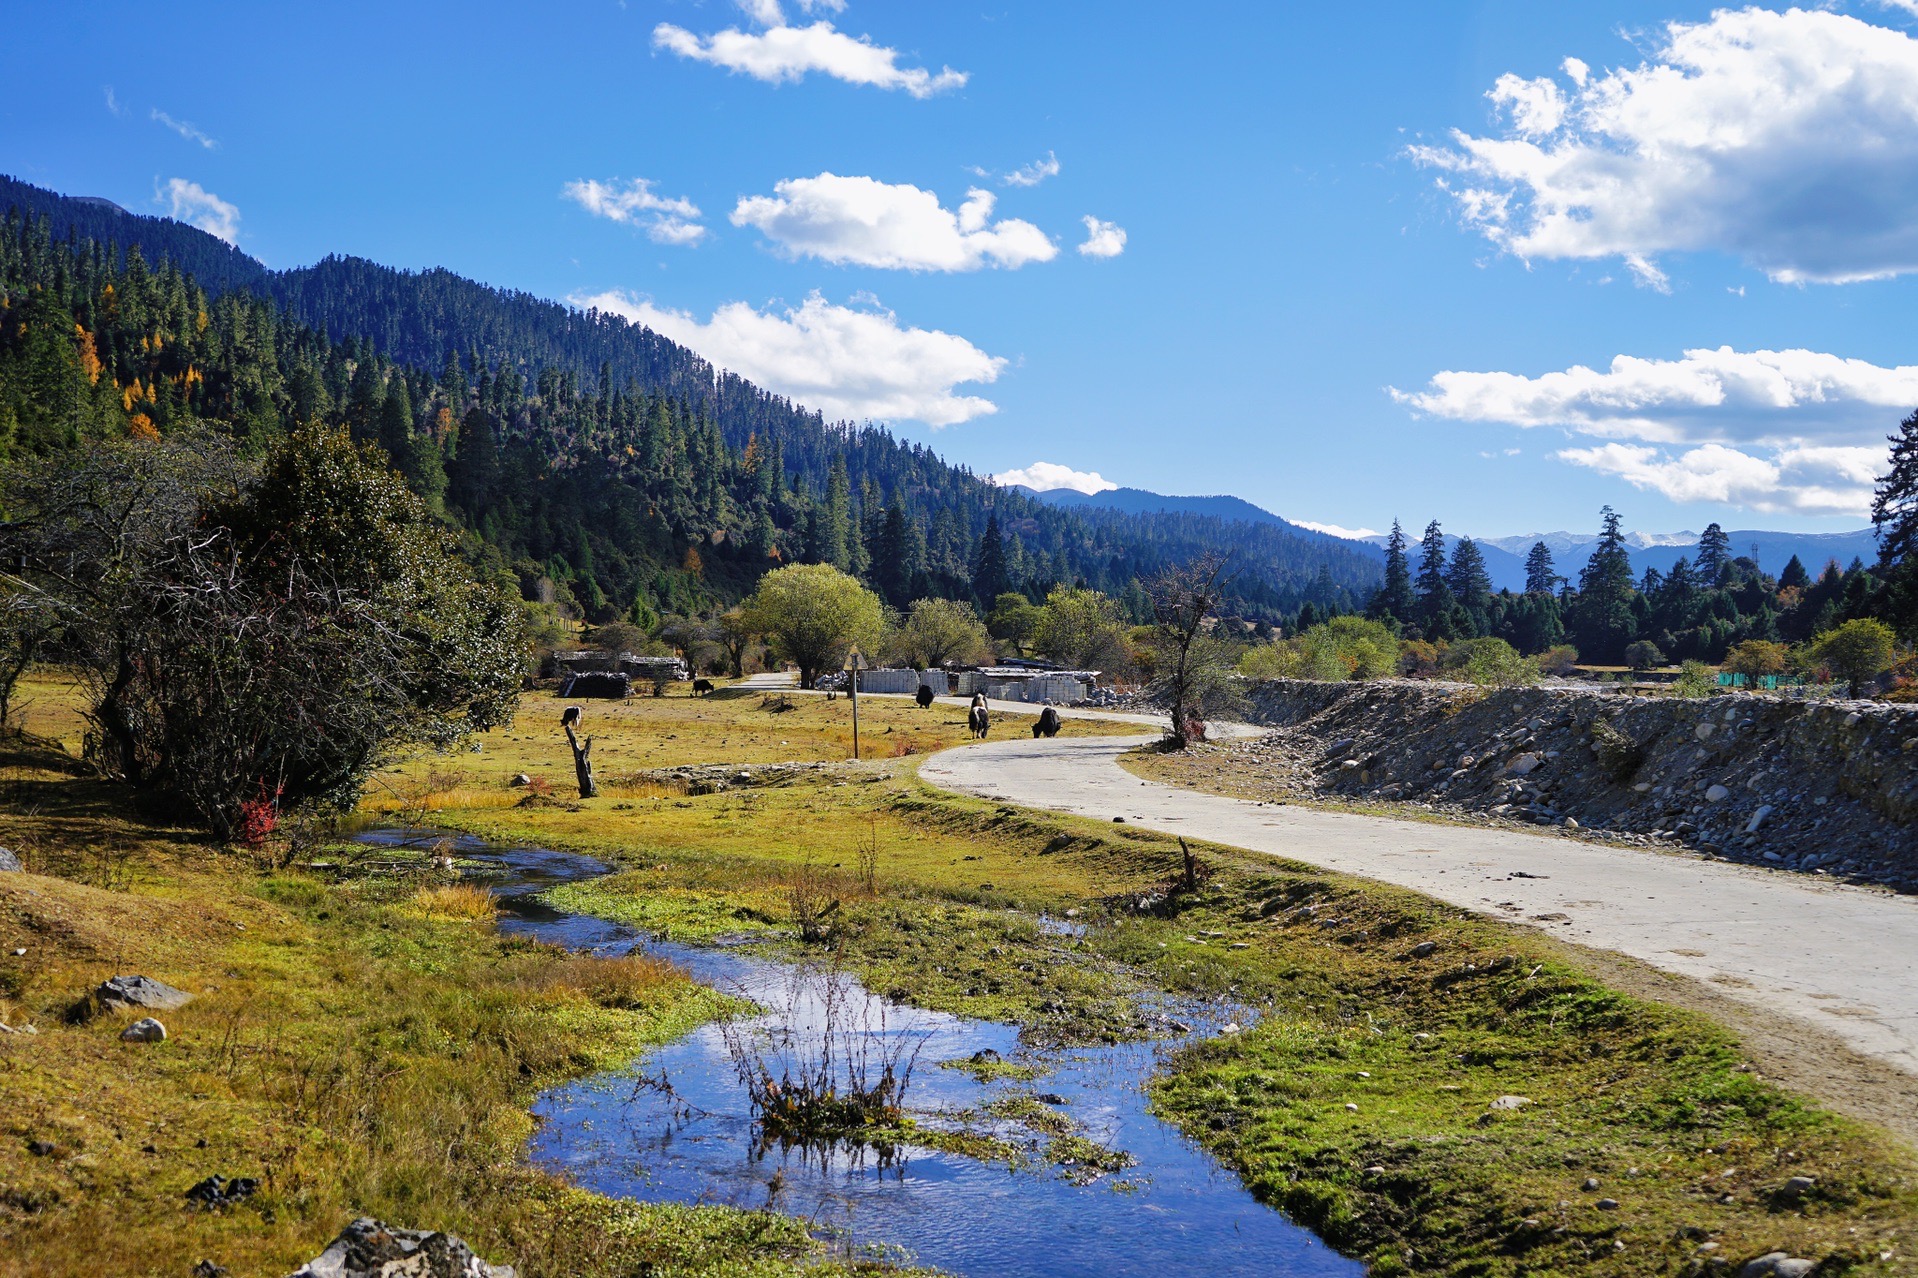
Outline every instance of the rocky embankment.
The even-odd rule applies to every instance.
[[[1276,731],[1229,748],[1264,779],[1326,796],[1410,802],[1520,821],[1672,842],[1727,859],[1853,878],[1918,892],[1918,707],[1843,701],[1804,702],[1742,693],[1701,699],[1639,699],[1598,692],[1544,688],[1492,690],[1408,681],[1336,684],[1274,680],[1253,688],[1246,718]]]

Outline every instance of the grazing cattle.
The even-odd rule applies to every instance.
[[[1062,725],[1060,716],[1054,707],[1046,706],[1031,729],[1035,738],[1044,737],[1049,739],[1057,735]]]
[[[975,705],[969,710],[968,725],[972,738],[976,740],[984,740],[987,736],[989,729],[989,715],[984,705]]]
[[[918,707],[922,709],[928,708],[933,703],[935,695],[930,685],[923,684],[918,688],[915,698]]]
[[[713,693],[714,685],[709,679],[699,678],[693,681],[692,688],[692,694],[696,696]]]
[[[583,709],[579,706],[573,705],[565,708],[562,715],[562,728],[575,727],[580,721]]]

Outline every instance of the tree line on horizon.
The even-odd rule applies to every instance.
[[[441,271],[411,274],[345,258],[243,281],[211,296],[167,255],[71,233],[55,239],[52,221],[13,209],[0,226],[0,303],[11,321],[0,335],[0,448],[33,455],[122,434],[164,434],[191,422],[214,424],[256,453],[300,424],[336,425],[385,450],[412,490],[462,536],[465,553],[485,576],[512,580],[531,603],[588,624],[714,614],[745,596],[762,573],[785,563],[829,563],[869,583],[895,608],[926,595],[967,601],[984,614],[1008,590],[1039,603],[1059,585],[1097,589],[1120,600],[1134,622],[1146,619],[1142,581],[1210,550],[1234,551],[1233,613],[1288,625],[1303,607],[1350,611],[1376,587],[1377,562],[1366,553],[1281,529],[1189,514],[1062,510],[1003,488],[879,427],[833,423],[742,381],[637,325],[490,289]],[[192,248],[205,234],[156,219],[134,219],[142,235],[162,230]],[[112,230],[114,216],[94,209],[86,228]],[[223,256],[200,253],[233,277]]]

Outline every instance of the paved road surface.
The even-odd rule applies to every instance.
[[[1829,1033],[1864,1054],[1918,1077],[1918,901],[1818,878],[1524,832],[1381,818],[1233,799],[1142,781],[1118,766],[1118,755],[1138,744],[1138,737],[1020,738],[946,750],[923,763],[919,774],[934,785],[1026,806],[1110,819],[1290,858],[1412,889],[1481,913],[1521,921],[1560,914],[1565,920],[1536,923],[1564,941],[1630,954],[1661,969],[1712,983],[1710,988],[1769,1013],[1785,1013]],[[1004,711],[1036,710],[1007,703]]]

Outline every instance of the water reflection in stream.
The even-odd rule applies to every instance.
[[[1132,1274],[1344,1276],[1364,1272],[1246,1193],[1236,1178],[1147,1111],[1142,1085],[1156,1064],[1153,1045],[1135,1044],[1021,1056],[1016,1027],[889,1005],[852,983],[856,1024],[870,1025],[872,1035],[923,1037],[907,1105],[924,1125],[1017,1092],[1055,1094],[1086,1137],[1135,1157],[1133,1168],[1085,1186],[1045,1164],[1020,1170],[915,1146],[900,1146],[884,1157],[869,1149],[758,1150],[750,1106],[719,1027],[709,1025],[649,1055],[635,1070],[587,1079],[546,1092],[533,1107],[542,1123],[530,1146],[532,1159],[599,1193],[632,1199],[772,1208],[808,1218],[837,1236],[957,1274],[1072,1278]],[[704,982],[777,1010],[796,1032],[817,1031],[817,998],[794,997],[796,966],[722,946],[699,947],[654,941],[617,924],[559,911],[536,898],[550,886],[605,874],[610,868],[590,857],[539,849],[497,847],[460,836],[457,851],[496,870],[504,930],[607,956],[636,950],[671,960]],[[989,1050],[1048,1069],[1036,1084],[979,1080],[934,1063]],[[389,845],[442,836],[422,831],[377,831],[364,838]],[[641,1082],[641,1076],[670,1081],[670,1092]]]

